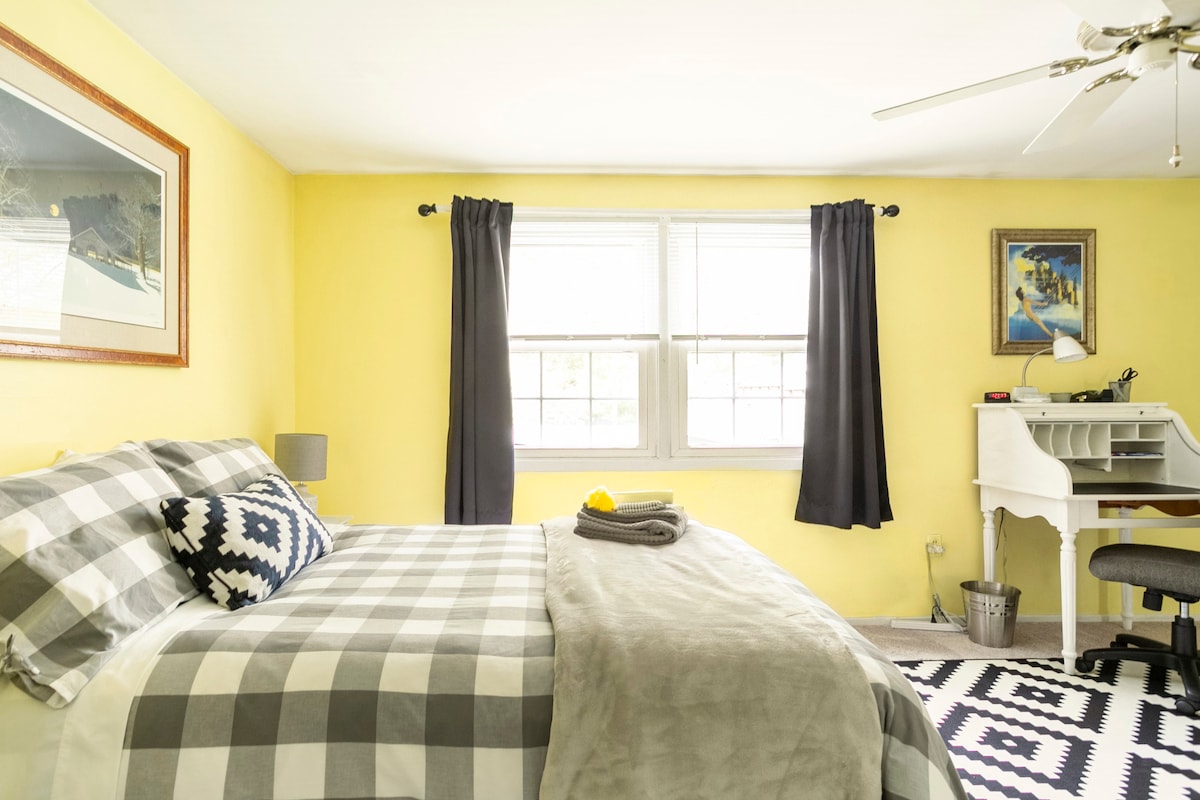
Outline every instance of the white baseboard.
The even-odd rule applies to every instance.
[[[938,630],[943,629],[929,626],[945,625],[945,623],[930,623],[927,617],[919,618],[901,618],[877,616],[862,618],[845,618],[853,626],[876,626],[907,627],[917,629]],[[1026,615],[1018,613],[1017,622],[1061,623],[1062,615]],[[1078,615],[1077,622],[1121,622],[1121,616],[1117,614],[1101,615],[1094,614],[1090,615]],[[1139,614],[1134,617],[1135,626],[1138,622],[1171,622],[1174,618],[1173,614],[1167,615],[1159,614],[1151,615]]]
[[[1123,620],[1120,614],[1103,614],[1077,615],[1076,622],[1112,622],[1119,623]],[[1061,624],[1062,619],[1061,615],[1023,615],[1018,612],[1018,621],[1039,622],[1051,622]],[[1139,622],[1170,622],[1174,619],[1174,615],[1153,614],[1147,615],[1139,614],[1134,616],[1133,621],[1135,625]]]
[[[891,623],[892,628],[961,633],[965,630],[954,623],[942,622],[932,622],[920,620],[894,619]]]

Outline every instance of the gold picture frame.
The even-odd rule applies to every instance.
[[[1086,352],[1095,354],[1095,273],[1096,229],[992,229],[992,352],[997,355],[1034,353],[1051,346],[1056,328],[1079,340]]]
[[[0,26],[0,356],[186,367],[188,363],[187,289],[189,148],[9,29]]]

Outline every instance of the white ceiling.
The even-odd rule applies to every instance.
[[[596,0],[89,0],[107,17],[294,173],[529,172],[859,175],[1084,178],[1200,177],[1200,70],[1180,69],[1179,135],[1185,160],[1178,170],[1167,165],[1174,139],[1174,72],[1161,72],[1137,81],[1076,145],[1027,156],[1020,152],[1084,83],[1114,68],[1107,64],[1061,78],[1043,79],[885,122],[870,117],[874,110],[1083,53],[1075,41],[1080,6],[1093,10],[1114,0]],[[1122,25],[1123,20],[1089,19],[1093,24]],[[1149,0],[1119,0],[1127,8]]]

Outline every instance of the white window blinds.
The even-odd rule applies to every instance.
[[[807,335],[809,263],[809,226],[806,220],[776,222],[672,222],[668,227],[669,293],[671,304],[671,334],[676,337],[699,336],[751,336],[780,337]]]
[[[529,220],[513,226],[512,247],[520,252],[520,269],[511,273],[509,331],[511,337],[595,337],[656,336],[659,329],[658,254],[658,223],[654,220],[620,222],[583,220],[570,222]]]

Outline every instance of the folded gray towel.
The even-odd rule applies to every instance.
[[[600,511],[589,507],[585,504],[577,514],[577,525],[574,532],[583,537],[642,544],[659,545],[674,542],[684,534],[688,518],[681,508],[668,505],[660,501],[618,504],[612,512]]]

